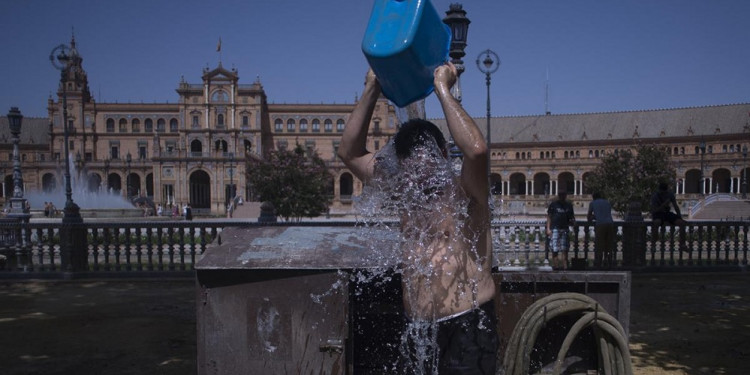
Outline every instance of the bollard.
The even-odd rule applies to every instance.
[[[634,267],[645,266],[646,258],[646,228],[641,210],[641,202],[635,200],[630,202],[623,227],[623,266],[628,267]]]

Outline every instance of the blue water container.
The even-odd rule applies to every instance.
[[[451,39],[450,29],[443,22],[429,0],[375,0],[369,22],[362,43],[362,49],[370,66],[377,76],[384,95],[400,108],[427,96],[434,90],[433,81],[433,71],[447,60]]]

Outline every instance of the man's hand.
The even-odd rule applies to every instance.
[[[376,76],[373,70],[369,69],[366,75],[365,84],[365,86],[377,86],[378,90],[380,89],[380,86]]]
[[[445,64],[437,67],[434,72],[434,82],[435,90],[440,94],[449,94],[451,88],[455,83],[457,79],[457,69],[452,63],[448,62]]]

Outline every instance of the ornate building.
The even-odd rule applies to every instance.
[[[585,212],[585,206],[591,198],[585,181],[604,155],[641,144],[659,145],[667,149],[677,173],[674,191],[686,214],[692,206],[705,196],[718,193],[740,196],[746,183],[747,163],[747,149],[750,145],[750,103],[687,108],[600,113],[548,115],[491,118],[491,169],[492,193],[502,204],[503,212],[511,214],[540,213],[558,191],[565,189],[578,208],[576,212]],[[444,120],[435,121],[446,131]],[[478,124],[485,124],[486,119],[476,119]]]
[[[57,98],[48,100],[49,119],[25,119],[21,137],[25,190],[53,190],[62,185],[64,164],[63,87],[66,98],[70,156],[79,185],[91,192],[105,190],[118,193],[127,198],[148,197],[156,204],[170,205],[190,203],[196,214],[224,215],[229,199],[236,194],[248,200],[253,199],[252,188],[246,185],[246,168],[252,168],[253,162],[274,148],[301,145],[311,152],[317,152],[328,164],[331,170],[332,213],[351,211],[351,195],[362,187],[335,156],[344,125],[354,104],[269,104],[260,80],[242,85],[236,69],[226,70],[220,62],[214,70],[203,69],[202,83],[192,84],[182,79],[176,90],[179,97],[177,103],[136,104],[132,103],[99,103],[90,95],[89,82],[74,40],[72,40],[70,58],[57,91]],[[385,144],[396,129],[395,109],[382,97],[377,106],[371,128],[371,147],[376,149]],[[9,133],[4,125],[0,135],[6,139],[0,149],[9,149]],[[7,176],[11,169],[0,165],[0,172]],[[64,202],[56,202],[61,208]]]
[[[332,215],[352,213],[352,196],[361,193],[362,185],[336,157],[340,137],[353,104],[269,104],[261,81],[242,85],[236,69],[225,69],[220,62],[214,70],[203,69],[201,83],[178,82],[178,103],[137,104],[129,103],[98,103],[91,95],[83,61],[72,39],[71,57],[57,91],[57,97],[48,99],[48,119],[24,118],[21,138],[21,156],[26,190],[51,190],[62,186],[64,164],[63,87],[68,107],[69,149],[77,180],[88,191],[108,190],[129,198],[146,197],[164,205],[190,203],[198,214],[224,215],[229,200],[234,194],[253,200],[252,188],[246,185],[246,170],[270,150],[297,145],[318,153],[329,165],[331,172]],[[492,193],[500,212],[511,215],[540,214],[558,191],[565,188],[581,213],[590,199],[586,179],[603,155],[641,143],[661,145],[669,150],[676,170],[675,193],[686,210],[707,195],[720,193],[738,196],[743,192],[747,170],[746,150],[750,142],[750,103],[689,108],[602,113],[527,116],[492,118],[491,163]],[[386,99],[380,98],[370,127],[369,150],[380,150],[397,130],[396,112]],[[6,118],[0,118],[0,167],[5,189],[12,186],[12,146]],[[436,123],[447,133],[444,119],[435,119]],[[485,119],[478,117],[477,122],[484,131]]]

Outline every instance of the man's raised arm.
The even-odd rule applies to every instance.
[[[463,154],[463,162],[461,176],[463,187],[470,196],[481,202],[487,202],[489,191],[487,171],[487,158],[488,148],[484,138],[476,124],[450,92],[451,87],[456,82],[457,72],[455,67],[451,62],[437,68],[434,73],[435,92],[441,104],[449,130],[454,141]]]
[[[380,85],[371,69],[367,74],[364,90],[360,99],[357,103],[346,124],[339,147],[338,155],[349,169],[361,180],[365,182],[369,180],[373,175],[374,167],[374,155],[367,150],[367,135],[370,121],[372,117],[375,106],[381,92]]]

